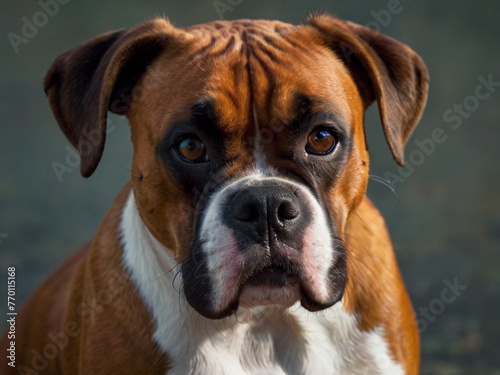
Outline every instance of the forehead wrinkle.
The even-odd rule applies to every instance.
[[[222,117],[233,120],[229,117],[242,117],[240,116],[228,116],[230,108],[235,112],[242,112],[251,117],[251,103],[257,100],[257,111],[260,112],[273,101],[273,89],[276,85],[275,78],[275,71],[270,68],[259,52],[265,49],[265,44],[269,47],[266,51],[277,49],[279,54],[286,49],[296,49],[277,31],[275,22],[248,21],[224,22],[219,21],[197,28],[188,30],[197,37],[198,41],[193,43],[196,47],[191,55],[190,63],[194,63],[194,59],[212,73],[208,77],[207,88],[214,93],[225,93],[221,99]],[[249,106],[241,106],[242,98],[249,98]],[[260,95],[265,92],[266,100],[259,100]],[[283,54],[288,57],[292,53],[288,51]],[[243,84],[248,80],[248,85]]]

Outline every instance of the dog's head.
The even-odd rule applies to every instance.
[[[427,72],[421,59],[408,47],[371,29],[323,15],[310,18],[304,25],[295,26],[273,21],[214,22],[179,30],[161,18],[130,29],[103,35],[63,54],[54,62],[45,79],[45,88],[60,126],[81,155],[81,173],[87,177],[93,173],[101,157],[105,141],[107,111],[128,115],[134,147],[132,184],[141,218],[153,235],[181,262],[184,291],[188,301],[199,313],[212,319],[229,315],[239,306],[277,305],[290,306],[299,300],[307,310],[316,311],[331,306],[342,297],[346,281],[346,251],[343,240],[346,222],[365,194],[369,163],[363,125],[364,110],[377,100],[386,139],[397,162],[403,164],[403,148],[424,107],[427,89]]]

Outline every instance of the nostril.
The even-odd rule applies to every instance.
[[[245,225],[249,228],[269,228],[275,230],[283,230],[284,226],[291,228],[292,224],[301,214],[301,207],[298,199],[289,189],[279,186],[258,186],[243,189],[231,197],[227,206],[232,219]]]
[[[249,222],[256,220],[259,216],[258,210],[256,206],[250,203],[236,203],[232,208],[232,213],[233,217],[240,221]]]
[[[231,214],[236,220],[246,222],[250,222],[258,220],[260,215],[259,210],[259,203],[260,201],[253,193],[246,190],[243,190],[237,194],[231,199],[229,207]]]
[[[294,219],[299,216],[300,212],[300,209],[298,205],[288,201],[284,201],[279,205],[277,213],[279,221],[280,220],[290,220]]]

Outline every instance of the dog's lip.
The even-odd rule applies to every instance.
[[[271,266],[256,270],[247,277],[241,287],[238,298],[240,305],[246,307],[273,305],[280,305],[286,307],[291,306],[302,299],[299,273],[292,267]]]
[[[292,286],[296,285],[299,281],[299,276],[297,272],[278,266],[268,266],[254,273],[246,280],[244,284],[255,287],[276,288]]]

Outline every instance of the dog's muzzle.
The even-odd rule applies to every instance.
[[[209,318],[222,318],[234,312],[239,306],[248,307],[271,305],[289,307],[299,301],[307,310],[316,311],[331,306],[341,298],[345,284],[345,250],[340,242],[335,240],[334,229],[330,219],[320,203],[306,187],[287,179],[251,176],[232,182],[213,194],[198,222],[196,236],[192,249],[191,258],[184,262],[182,269],[185,295],[189,303],[201,314]]]

